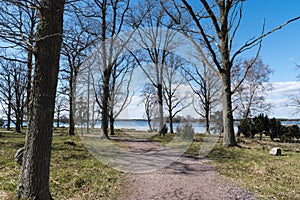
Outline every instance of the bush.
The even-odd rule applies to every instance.
[[[179,125],[176,129],[176,132],[178,136],[184,139],[189,139],[187,140],[193,139],[193,138],[195,134],[195,132],[192,126],[192,124],[188,123],[187,123],[183,125]]]
[[[252,119],[243,119],[240,122],[239,126],[238,124],[238,131],[237,135],[240,136],[240,134],[242,134],[247,138],[252,137],[251,128],[253,125],[252,121],[250,120]]]
[[[253,124],[255,131],[251,131],[253,132],[252,134],[252,136],[253,138],[256,133],[260,133],[262,135],[263,133],[268,134],[269,132],[269,119],[267,115],[260,114],[260,115],[254,118],[253,120]]]
[[[297,136],[298,136],[300,131],[298,126],[296,125],[291,125],[293,126],[289,126],[287,127],[283,126],[281,133],[279,136],[281,142],[290,142],[294,141],[294,138],[298,139]]]
[[[273,138],[280,138],[280,136],[283,130],[283,126],[281,124],[280,120],[278,120],[274,118],[272,118],[271,120],[270,118],[269,125],[269,135],[272,141],[273,140],[275,139]]]

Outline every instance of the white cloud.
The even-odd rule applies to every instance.
[[[273,90],[267,93],[265,97],[267,102],[273,105],[272,111],[269,115],[270,117],[283,118],[300,118],[300,113],[296,115],[294,113],[295,110],[292,105],[292,100],[291,95],[300,95],[300,82],[275,82],[271,85],[273,85]],[[137,93],[133,96],[131,104],[120,114],[119,118],[130,118],[134,119],[139,118],[145,118],[144,104],[142,102],[142,97]],[[181,94],[184,94],[191,91],[188,85],[184,85],[180,87]],[[182,115],[188,115],[186,114],[196,115],[192,107],[186,109]]]
[[[294,82],[276,82],[272,83],[273,89],[273,90],[269,92],[266,96],[266,100],[267,102],[272,104],[273,106],[272,112],[270,115],[271,117],[284,118],[296,118],[300,117],[300,112],[299,114],[295,114],[295,109],[291,105],[293,104],[292,97],[294,95],[299,95],[300,93],[300,82],[292,81]]]

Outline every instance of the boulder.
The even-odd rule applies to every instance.
[[[25,149],[25,147],[21,147],[23,148],[18,149],[14,157],[15,161],[19,164],[22,165],[23,158],[23,154]]]
[[[275,147],[271,149],[269,153],[270,155],[281,156],[282,152],[280,148],[279,147]]]

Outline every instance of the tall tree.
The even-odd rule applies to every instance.
[[[62,40],[63,24],[64,0],[39,0],[35,6],[39,11],[39,21],[36,38],[36,45],[34,49],[35,61],[35,65],[32,94],[30,103],[29,122],[28,133],[26,139],[23,161],[18,188],[18,199],[27,199],[48,200],[52,199],[49,190],[49,181],[50,163],[52,139],[52,133],[55,98],[58,77],[60,53]]]
[[[12,114],[12,106],[13,92],[12,94],[13,86],[13,82],[10,67],[9,61],[3,61],[5,62],[1,62],[0,82],[0,86],[1,90],[0,89],[1,97],[1,102],[2,108],[7,118],[7,130],[10,130],[11,128]]]
[[[69,13],[68,20],[68,25],[65,26],[63,45],[62,51],[63,69],[62,67],[61,72],[62,79],[67,81],[67,83],[64,90],[66,95],[68,96],[69,102],[68,100],[69,108],[69,132],[68,130],[69,135],[75,135],[75,128],[74,113],[76,109],[75,105],[76,99],[76,84],[78,75],[82,69],[82,65],[84,61],[87,57],[87,53],[88,49],[91,45],[93,43],[91,38],[85,30],[84,24],[82,25],[78,16],[73,13]]]
[[[33,47],[35,43],[36,39],[36,29],[38,21],[37,10],[34,4],[34,0],[26,0],[18,1],[4,0],[0,2],[0,40],[3,42],[1,46],[2,49],[5,49],[6,54],[0,56],[2,58],[13,61],[18,61],[27,64],[27,84],[26,88],[27,92],[26,106],[28,107],[31,89],[33,65],[34,60],[33,53]],[[9,55],[13,53],[13,57]]]
[[[22,126],[25,112],[26,102],[25,103],[26,97],[26,86],[27,82],[26,71],[26,64],[14,61],[4,61],[1,66],[0,79],[0,89],[1,87],[0,96],[4,112],[6,113],[7,119],[7,129],[10,130],[10,123],[13,122],[16,128],[16,132],[20,133]]]
[[[114,124],[115,120],[120,114],[130,103],[134,92],[130,91],[130,86],[134,69],[135,67],[135,62],[131,60],[128,56],[124,55],[119,60],[113,67],[111,80],[110,85],[109,109],[110,134],[114,136]]]
[[[184,78],[180,72],[181,68],[184,68],[184,64],[183,59],[174,54],[170,54],[166,60],[166,67],[164,67],[164,73],[163,86],[164,98],[169,118],[170,133],[174,133],[173,122],[173,118],[179,113],[189,106],[192,104],[187,101],[191,98],[191,94],[184,90],[185,86],[189,85],[187,80]]]
[[[157,94],[159,126],[160,133],[162,136],[165,125],[164,114],[164,102],[163,89],[164,69],[166,66],[166,62],[167,58],[171,51],[175,49],[179,41],[176,41],[175,36],[175,32],[170,29],[174,23],[169,18],[163,7],[159,3],[159,1],[152,1],[148,0],[142,3],[148,6],[140,6],[141,12],[145,14],[145,18],[139,27],[144,27],[137,30],[139,37],[137,40],[139,44],[141,49],[138,56],[134,56],[137,58],[139,65],[150,81],[152,85],[156,88]],[[134,18],[141,15],[132,16],[133,21],[138,21]],[[142,63],[148,63],[148,66],[143,66]],[[149,30],[148,27],[152,27]],[[165,31],[168,27],[169,29]]]
[[[101,96],[99,99],[101,106],[101,123],[102,132],[105,137],[109,138],[108,134],[109,118],[109,112],[110,84],[114,66],[118,60],[119,49],[117,49],[116,40],[123,29],[124,29],[126,20],[126,16],[129,10],[130,0],[113,0],[109,1],[105,0],[101,1],[95,0],[86,5],[85,15],[84,13],[83,15],[88,22],[87,30],[89,34],[93,35],[98,42],[96,45],[96,51],[100,54],[97,54],[98,58],[97,61],[98,69],[101,73]]]
[[[210,134],[210,127],[211,115],[213,110],[220,102],[220,93],[221,85],[219,80],[207,66],[204,62],[203,65],[192,66],[190,69],[184,69],[184,71],[191,87],[195,95],[195,98],[193,98],[193,105],[195,110],[205,121],[205,133]]]
[[[232,95],[237,89],[243,81],[252,65],[248,66],[242,78],[235,88],[232,88],[232,84],[231,77],[233,64],[239,55],[247,50],[258,46],[257,57],[261,46],[261,42],[263,38],[286,25],[300,18],[300,16],[290,20],[274,29],[255,38],[249,40],[240,47],[236,49],[234,43],[236,34],[239,28],[242,17],[243,5],[244,0],[215,0],[211,1],[205,0],[200,0],[200,5],[196,6],[191,6],[191,1],[181,0],[184,5],[180,5],[176,0],[171,0],[174,9],[168,9],[168,13],[187,37],[193,42],[203,60],[212,71],[218,76],[222,83],[222,100],[224,133],[223,142],[223,146],[235,146],[236,142],[234,130],[233,112],[232,105]],[[187,22],[182,20],[181,21],[183,13],[188,13],[193,24],[192,26],[197,29],[197,32],[187,28]],[[196,39],[194,33],[198,33]]]
[[[144,85],[141,96],[143,97],[144,109],[145,109],[146,117],[150,133],[154,131],[153,118],[155,115],[155,109],[157,102],[157,100],[155,88],[152,84],[148,83],[149,84]]]
[[[16,118],[12,121],[14,122],[16,128],[16,132],[21,133],[21,129],[23,124],[24,112],[24,110],[26,106],[26,87],[27,79],[25,71],[26,73],[26,67],[24,67],[24,64],[20,63],[16,63],[12,66],[12,71],[13,89],[12,91],[14,95],[13,101],[11,102],[13,111],[14,111],[14,118]]]

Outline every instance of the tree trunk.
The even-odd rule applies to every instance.
[[[147,121],[150,133],[151,132],[153,132],[153,129],[151,123],[151,118],[147,116]]]
[[[110,117],[110,133],[111,135],[115,135],[114,128],[114,121],[115,121],[114,117]]]
[[[164,135],[164,126],[163,111],[163,91],[162,84],[158,84],[157,89],[158,98],[159,114],[159,125],[160,135]]]
[[[11,125],[11,100],[9,100],[8,105],[7,121],[7,130],[9,131],[11,128],[10,123]]]
[[[104,72],[104,78],[103,85],[102,106],[102,123],[101,125],[102,131],[105,137],[109,138],[108,133],[108,116],[109,112],[108,108],[109,94],[109,85],[110,73],[107,68]]]
[[[75,135],[75,123],[74,119],[75,103],[75,90],[76,92],[75,86],[76,88],[75,83],[76,81],[73,72],[72,67],[71,69],[69,81],[70,92],[69,97],[69,129],[68,134],[71,135]]]
[[[235,146],[237,145],[236,142],[234,130],[234,124],[232,112],[232,107],[231,96],[232,98],[231,91],[231,82],[230,71],[228,71],[222,74],[222,87],[223,91],[222,91],[223,119],[223,137],[224,135],[223,141],[223,145],[226,146]]]
[[[31,99],[30,103],[29,122],[28,134],[26,140],[23,161],[17,193],[18,199],[52,200],[49,189],[49,181],[50,163],[52,139],[52,134],[54,111],[55,97],[58,77],[60,52],[62,39],[64,0],[42,0],[38,2],[40,7],[39,14],[40,20],[37,29],[37,38],[35,54],[35,69]]]
[[[210,134],[210,107],[208,102],[205,108],[205,134]]]
[[[29,51],[28,49],[27,58],[27,82],[26,91],[27,89],[26,103],[27,113],[30,108],[29,109],[29,104],[31,93],[31,88],[32,74],[33,58],[33,52],[30,47]],[[32,43],[31,40],[30,42]]]
[[[16,100],[15,111],[15,115],[16,121],[15,125],[16,131],[17,133],[21,133],[21,113],[20,108],[21,110],[21,105],[20,98],[21,100],[21,95],[19,95],[20,89],[19,87],[15,87],[15,94],[16,94],[15,96]],[[15,80],[17,80],[16,78]]]
[[[57,111],[57,116],[56,127],[59,128],[60,126],[60,110]]]
[[[173,117],[171,117],[170,120],[169,124],[170,122],[170,133],[174,134],[173,123]]]
[[[15,123],[16,127],[16,131],[17,133],[21,133],[21,120],[22,122],[21,117],[19,114],[16,114],[16,125]]]

